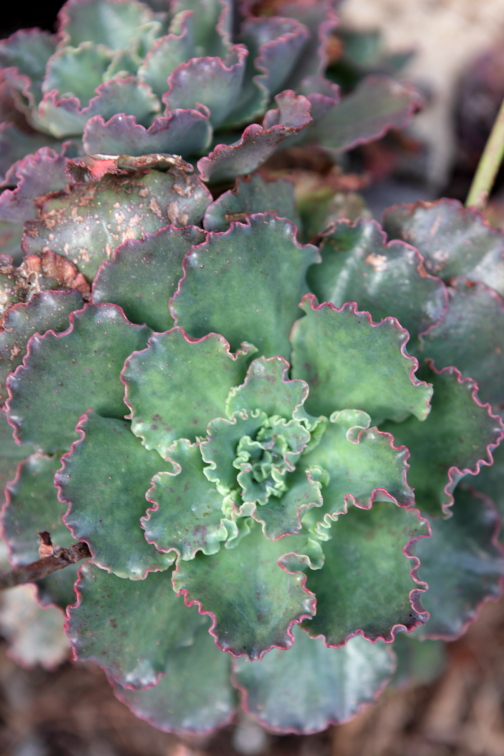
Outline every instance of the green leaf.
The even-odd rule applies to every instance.
[[[4,410],[0,408],[0,490],[2,493],[7,482],[15,478],[19,462],[25,459],[35,451],[31,445],[18,445],[13,438],[13,429],[8,423],[6,414]],[[0,507],[4,504],[4,499],[2,494],[0,501]]]
[[[89,41],[80,44],[77,48],[67,47],[63,48],[50,58],[47,67],[46,75],[42,86],[44,94],[56,89],[60,97],[78,97],[81,107],[87,107],[90,101],[95,95],[96,88],[103,83],[105,73],[111,61],[111,54],[103,46],[99,46]]]
[[[372,644],[360,637],[351,638],[342,648],[327,648],[321,638],[311,639],[301,628],[295,627],[293,631],[295,638],[295,645],[288,652],[273,648],[260,662],[251,662],[242,658],[233,660],[234,678],[244,697],[243,706],[265,727],[276,732],[291,732],[306,734],[322,731],[331,725],[345,722],[360,711],[363,704],[374,702],[394,671],[395,661],[388,647],[382,643]]]
[[[294,325],[291,335],[293,348],[292,361],[292,376],[306,380],[311,389],[306,404],[307,411],[315,415],[322,414],[328,416],[334,411],[350,408],[360,409],[371,415],[374,423],[380,423],[385,417],[401,421],[411,413],[422,420],[427,416],[432,389],[426,384],[417,380],[414,375],[418,362],[403,351],[409,335],[392,317],[374,325],[368,313],[358,311],[353,303],[346,304],[339,310],[330,304],[317,305],[313,294],[304,297],[300,306],[307,315]]]
[[[174,169],[167,171],[154,170],[123,176],[108,175],[99,181],[72,184],[65,195],[45,199],[40,209],[39,218],[26,224],[23,247],[26,253],[39,253],[48,248],[70,259],[84,275],[93,278],[102,262],[111,259],[115,247],[128,240],[144,238],[147,233],[155,233],[169,224],[184,226],[199,222],[210,201],[210,194],[198,178]]]
[[[310,512],[305,519],[306,525],[313,527],[320,522],[330,523],[326,515],[344,514],[350,502],[368,510],[375,501],[390,501],[404,505],[414,504],[414,495],[406,480],[408,452],[407,448],[394,446],[394,439],[388,434],[369,427],[370,417],[361,412],[362,418],[354,417],[358,412],[342,411],[334,414],[319,444],[301,458],[300,463],[304,469],[319,467],[327,473],[329,481],[322,488],[324,504],[321,509]]]
[[[252,515],[253,519],[262,524],[264,534],[268,539],[275,540],[279,539],[286,535],[291,535],[299,533],[302,527],[301,520],[306,511],[316,507],[321,507],[323,503],[321,492],[321,484],[316,477],[311,475],[311,471],[296,470],[286,476],[286,492],[279,497],[271,496],[265,505],[257,507]]]
[[[401,632],[396,635],[392,648],[397,657],[397,667],[391,685],[396,688],[401,688],[426,685],[435,681],[445,670],[447,662],[446,644],[441,640],[420,640],[405,632]]]
[[[231,8],[228,0],[190,0],[174,0],[172,12],[179,13],[186,11],[192,11],[192,27],[195,51],[195,56],[203,56],[203,55],[224,57],[229,46],[229,40],[231,32],[232,18]]]
[[[36,28],[19,30],[7,39],[0,41],[0,66],[5,69],[10,68],[16,68],[22,76],[29,77],[30,81],[26,82],[29,86],[34,97],[38,101],[41,96],[41,85],[45,74],[47,61],[54,54],[57,40],[55,36],[45,31]]]
[[[21,161],[27,157],[34,157],[29,153],[36,153],[39,149],[60,148],[62,143],[47,135],[34,132],[27,133],[13,123],[5,121],[1,124],[0,133],[0,181],[6,181],[8,171],[17,161]],[[22,227],[3,219],[0,214],[1,250],[2,254],[7,254],[15,258],[15,262],[21,262],[20,246]],[[11,190],[4,190],[1,196],[0,207],[7,195],[11,194]],[[37,214],[34,209],[27,217],[33,217]],[[0,211],[3,216],[3,206]]]
[[[223,61],[220,57],[206,57],[192,58],[189,62],[180,64],[170,75],[168,81],[168,91],[162,96],[162,101],[166,106],[165,114],[174,109],[195,109],[200,103],[210,110],[210,122],[214,128],[221,126],[234,108],[242,86],[247,54],[247,49],[242,45],[233,45]]]
[[[152,20],[154,16],[148,7],[142,3],[131,0],[124,2],[110,2],[110,0],[85,0],[85,2],[74,2],[65,5],[61,15],[62,23],[61,30],[65,44],[75,47],[87,40],[91,40],[98,45],[104,45],[113,50],[126,47],[137,34],[140,27]]]
[[[422,600],[425,609],[430,612],[430,620],[414,634],[420,638],[441,638],[452,640],[460,636],[477,616],[480,606],[484,601],[501,595],[504,572],[504,553],[495,540],[501,521],[496,510],[486,498],[472,489],[459,486],[456,490],[452,513],[450,519],[428,518],[432,533],[432,538],[416,543],[412,552],[421,560],[417,576],[428,583],[429,589]]]
[[[164,332],[173,326],[174,322],[168,308],[168,301],[175,291],[178,283],[183,274],[182,261],[185,255],[191,248],[203,242],[205,238],[204,232],[196,226],[189,226],[179,229],[170,225],[154,234],[146,234],[142,241],[134,240],[126,241],[116,250],[113,262],[102,264],[93,283],[93,299],[95,303],[110,302],[121,306],[130,321],[139,324],[145,323],[155,331]]]
[[[314,598],[304,589],[305,577],[301,573],[290,574],[276,563],[285,551],[281,541],[271,541],[263,537],[259,526],[251,524],[251,532],[242,539],[237,549],[221,549],[218,554],[207,557],[199,554],[191,561],[179,563],[173,579],[175,590],[185,594],[187,603],[198,603],[201,612],[212,616],[214,620],[212,632],[220,648],[235,655],[246,655],[252,659],[260,659],[271,647],[288,648],[293,644],[291,626],[315,612]]]
[[[235,355],[231,354],[226,340],[218,334],[211,334],[197,341],[190,340],[182,329],[176,327],[164,334],[154,334],[151,338],[147,349],[130,357],[124,367],[122,378],[127,387],[126,400],[131,409],[132,429],[148,449],[156,449],[164,456],[167,448],[172,442],[182,437],[190,439],[206,435],[206,425],[214,418],[224,416],[226,399],[231,387],[243,381],[250,353],[254,350],[248,345]]]
[[[15,566],[29,564],[39,559],[39,542],[38,533],[44,531],[49,532],[54,546],[66,547],[75,541],[61,519],[67,507],[58,500],[53,478],[61,463],[59,457],[48,457],[38,454],[34,454],[21,463],[16,478],[7,487],[7,504],[2,515],[4,540],[9,546],[11,563]],[[37,582],[39,599],[43,606],[58,606],[64,611],[67,605],[75,601],[74,585],[79,565],[71,565],[62,570],[56,572]]]
[[[315,593],[317,600],[317,615],[309,622],[305,623],[306,630],[313,637],[323,635],[328,645],[337,646],[343,644],[349,635],[360,633],[369,640],[380,638],[388,641],[394,638],[394,628],[399,624],[410,630],[427,619],[417,599],[422,587],[413,575],[417,563],[408,558],[411,540],[427,535],[426,522],[418,517],[416,510],[408,510],[391,503],[375,503],[370,510],[366,510],[351,506],[348,512],[331,525],[330,538],[323,546],[325,562],[321,570],[309,572],[306,586]]]
[[[267,356],[280,355],[289,358],[290,348],[288,337],[292,324],[298,315],[298,301],[307,290],[306,277],[307,267],[318,260],[318,251],[311,245],[300,246],[295,239],[295,228],[289,221],[278,219],[268,214],[258,214],[249,217],[247,224],[237,224],[224,234],[209,234],[207,242],[188,254],[184,262],[185,275],[172,302],[171,311],[177,322],[191,336],[197,338],[211,332],[221,333],[230,343],[233,351],[245,340],[256,345],[261,353]]]
[[[278,415],[287,420],[297,416],[296,412],[304,402],[308,394],[308,385],[302,380],[288,380],[289,363],[281,357],[264,358],[260,357],[252,362],[249,368],[243,385],[231,388],[226,408],[229,415],[240,410],[261,410],[268,416]]]
[[[192,644],[197,628],[207,623],[196,611],[185,606],[183,600],[174,593],[170,581],[171,571],[149,574],[143,581],[122,579],[99,568],[90,561],[81,571],[77,586],[79,598],[79,604],[70,610],[67,633],[78,659],[96,661],[120,684],[137,688],[148,687],[156,684],[164,671],[168,657],[178,655],[182,647]]]
[[[389,77],[373,75],[365,78],[352,93],[336,103],[325,113],[321,111],[321,117],[314,119],[314,123],[303,133],[303,141],[316,141],[329,151],[336,154],[350,149],[360,144],[381,138],[390,128],[404,128],[409,122],[422,103],[420,95],[414,88]],[[319,95],[311,95],[309,99],[319,98]]]
[[[196,633],[194,642],[191,646],[178,649],[176,654],[170,655],[165,666],[165,674],[154,688],[136,691],[115,687],[116,696],[131,709],[136,716],[147,721],[157,728],[165,731],[191,735],[208,733],[229,723],[233,716],[236,704],[236,693],[230,684],[230,657],[216,648],[205,626]]]
[[[369,311],[374,321],[390,316],[395,317],[415,342],[419,334],[441,319],[447,307],[445,287],[440,280],[425,273],[422,256],[414,249],[400,242],[386,243],[386,237],[376,222],[359,218],[354,224],[344,220],[335,223],[323,234],[321,248],[322,264],[312,268],[308,275],[309,284],[319,301],[331,303],[340,308],[347,302],[356,302],[359,309]]]
[[[26,352],[26,346],[30,337],[35,333],[43,334],[48,330],[60,332],[68,328],[69,322],[68,318],[71,312],[81,308],[83,303],[81,294],[77,291],[44,291],[34,295],[27,303],[19,303],[5,312],[3,323],[3,329],[0,333],[0,401],[7,399],[7,392],[5,383],[9,373],[14,371],[21,363]]]
[[[414,417],[402,423],[386,423],[381,430],[392,433],[397,443],[407,446],[411,453],[408,480],[415,492],[416,502],[421,511],[433,515],[449,514],[449,508],[453,501],[452,491],[459,480],[469,473],[473,475],[477,474],[482,464],[492,464],[491,449],[498,444],[503,435],[504,427],[500,419],[490,413],[488,405],[481,405],[476,395],[477,385],[470,379],[462,379],[457,368],[446,368],[438,372],[435,368],[423,367],[420,372],[421,377],[425,378],[434,385],[431,414],[421,425]]]
[[[294,183],[285,179],[278,179],[274,181],[266,181],[259,172],[249,177],[238,177],[234,189],[224,193],[207,208],[204,219],[204,226],[207,230],[217,232],[227,231],[233,221],[244,221],[250,214],[269,212],[273,213],[279,217],[286,218],[296,225],[300,226],[300,218],[295,204]]]
[[[502,442],[492,453],[494,463],[490,466],[482,466],[478,475],[471,482],[477,490],[491,498],[499,511],[501,518],[504,517],[504,488],[503,484],[504,476],[504,445]],[[499,533],[499,542],[504,544],[504,532],[502,528]]]
[[[166,569],[174,561],[173,557],[160,554],[146,541],[139,522],[146,509],[145,495],[153,475],[169,466],[156,453],[147,451],[132,433],[128,422],[102,417],[93,412],[82,416],[77,428],[82,438],[72,445],[72,451],[63,458],[63,466],[54,479],[59,489],[61,500],[70,505],[64,519],[76,539],[86,541],[96,564],[122,578],[143,579],[147,572]]]
[[[67,449],[78,436],[75,427],[80,415],[91,407],[100,415],[121,418],[127,412],[123,400],[124,387],[118,378],[126,357],[133,351],[144,348],[151,329],[130,324],[116,305],[88,305],[70,316],[71,327],[59,336],[50,331],[44,336],[35,335],[31,338],[24,363],[8,380],[10,395],[8,414],[22,443],[31,443],[39,451],[50,453]]]
[[[169,34],[156,40],[138,69],[138,78],[150,86],[156,95],[161,98],[168,88],[167,78],[182,63],[189,61],[194,55],[193,30],[193,14],[187,11],[183,11],[174,16],[169,29]]]
[[[223,521],[223,497],[216,488],[204,475],[204,465],[198,443],[194,445],[183,438],[166,449],[166,455],[175,468],[174,472],[161,472],[154,476],[147,498],[154,506],[147,510],[147,516],[141,520],[148,541],[161,551],[168,552],[175,550],[182,559],[193,559],[196,553],[201,550],[206,555],[214,554],[219,551],[221,542],[227,540],[228,532]]]
[[[435,202],[420,202],[413,205],[399,204],[387,210],[384,216],[384,228],[389,237],[402,239],[416,247],[426,259],[425,264],[427,271],[445,280],[462,275],[474,281],[479,281],[496,290],[504,297],[504,236],[501,230],[493,229],[475,208],[464,208],[459,201],[451,199],[442,199]]]
[[[463,277],[451,279],[448,289],[449,307],[443,320],[428,331],[422,338],[418,354],[422,356],[432,358],[440,368],[456,365],[464,377],[470,377],[478,383],[478,395],[482,401],[504,405],[504,384],[502,378],[504,371],[504,301],[494,290],[482,284],[471,282]]]

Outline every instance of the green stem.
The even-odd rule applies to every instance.
[[[503,101],[493,127],[478,165],[466,202],[466,207],[473,207],[479,210],[483,210],[487,202],[489,194],[492,188],[498,171],[504,155],[504,101]]]

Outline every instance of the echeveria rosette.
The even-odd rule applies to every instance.
[[[0,63],[6,91],[19,115],[3,124],[1,136],[5,154],[2,167],[5,174],[10,164],[42,146],[56,147],[65,138],[81,139],[86,153],[142,155],[159,151],[196,158],[214,149],[201,165],[202,175],[215,182],[254,169],[286,139],[320,140],[329,150],[347,149],[356,142],[377,138],[385,129],[404,126],[420,103],[417,92],[386,77],[365,81],[362,89],[340,103],[338,88],[322,78],[327,61],[325,47],[328,35],[337,23],[332,0],[282,3],[272,15],[251,15],[248,5],[227,0],[209,0],[203,5],[193,0],[175,0],[160,11],[136,0],[69,0],[60,12],[58,33],[54,35],[38,30],[21,30],[0,44]],[[278,96],[279,111],[267,111]],[[264,116],[262,127],[256,122]]]
[[[302,642],[291,663],[304,679],[314,663],[325,668],[324,716],[315,720],[305,698],[295,704],[307,715],[296,726],[307,731],[344,719],[378,691],[392,673],[391,659],[381,645],[367,644],[365,638],[391,640],[397,627],[411,628],[426,618],[418,602],[417,560],[411,558],[412,543],[428,534],[425,523],[412,508],[413,494],[406,481],[408,451],[372,424],[416,415],[419,426],[428,413],[431,388],[413,378],[416,362],[404,352],[408,333],[390,318],[377,325],[353,306],[318,305],[307,293],[306,272],[319,263],[316,248],[297,244],[291,222],[260,213],[222,233],[209,233],[201,244],[201,231],[168,229],[123,246],[123,252],[104,265],[94,289],[114,292],[116,304],[92,304],[73,314],[67,331],[32,337],[24,363],[8,380],[10,417],[19,439],[30,440],[41,455],[69,450],[56,477],[60,499],[68,509],[64,519],[75,537],[88,542],[95,563],[84,566],[77,588],[81,602],[71,613],[68,631],[78,655],[102,663],[133,710],[165,729],[208,729],[227,722],[235,700],[228,682],[219,683],[218,706],[198,722],[197,711],[209,694],[204,686],[197,696],[192,681],[204,658],[220,680],[227,680],[232,655],[268,659],[269,652],[289,654],[295,627],[303,620],[307,630],[327,640],[303,638],[321,648],[307,666]],[[124,283],[125,270],[139,268],[144,254],[155,263],[175,326],[161,334],[128,322],[120,310],[121,296],[137,321],[172,323],[144,297],[132,309]],[[354,664],[366,666],[371,690],[352,687],[352,698],[340,698],[341,674],[353,675]],[[124,420],[122,374],[132,418]],[[189,689],[174,688],[173,674],[183,675]],[[162,249],[177,250],[170,264],[162,262]],[[185,701],[185,716],[173,703],[178,694]],[[278,727],[293,730],[293,721],[283,718]],[[191,616],[207,623],[191,630]],[[51,396],[51,415],[41,410]],[[321,608],[313,618],[316,594]],[[365,637],[345,641],[356,632]]]

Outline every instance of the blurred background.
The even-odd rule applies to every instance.
[[[33,586],[24,586],[4,594],[0,600],[0,756],[234,756],[240,754],[268,756],[504,756],[504,599],[486,604],[464,637],[446,646],[433,668],[412,670],[413,684],[387,689],[376,705],[368,708],[350,723],[331,728],[323,734],[305,737],[270,735],[245,715],[217,735],[204,739],[183,740],[160,732],[135,718],[113,695],[102,671],[95,664],[70,664],[68,644],[62,632],[62,616],[57,609],[41,610],[35,602]],[[339,7],[341,25],[329,44],[330,69],[327,74],[347,92],[365,75],[379,71],[416,83],[425,97],[426,107],[407,131],[389,133],[383,140],[359,148],[345,156],[335,198],[335,209],[342,213],[363,208],[353,191],[358,190],[375,218],[390,204],[448,196],[464,200],[483,148],[504,95],[504,0],[345,0]],[[20,28],[37,26],[53,30],[60,1],[48,0],[27,12],[21,4],[11,3],[1,9],[0,38]],[[504,227],[504,173],[501,169],[486,215],[495,226]],[[32,620],[43,612],[46,636],[31,635]],[[1,553],[2,569],[7,566]]]

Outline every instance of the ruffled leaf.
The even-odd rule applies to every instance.
[[[93,299],[94,303],[109,302],[120,305],[131,322],[140,324],[145,323],[155,331],[164,332],[175,324],[168,308],[168,301],[175,291],[178,283],[183,274],[182,260],[191,247],[202,243],[206,237],[204,232],[196,226],[189,226],[179,229],[169,225],[155,234],[146,234],[142,241],[132,240],[125,242],[116,249],[113,262],[102,264],[93,283]]]
[[[12,256],[16,262],[21,262],[22,253],[21,248],[21,240],[25,221],[38,217],[35,201],[38,196],[48,193],[65,189],[68,181],[65,171],[67,158],[42,145],[47,143],[45,137],[39,146],[31,143],[27,146],[28,152],[33,152],[38,146],[42,147],[33,155],[29,155],[17,165],[13,169],[12,179],[18,179],[16,188],[9,190],[4,190],[0,195],[0,214],[1,252]],[[17,155],[10,154],[9,164],[17,159]],[[3,130],[0,134],[0,150],[4,133]]]
[[[407,329],[414,343],[420,332],[424,331],[442,318],[447,306],[445,287],[441,280],[426,273],[421,255],[414,249],[400,242],[386,243],[386,237],[374,221],[359,219],[353,223],[343,220],[336,223],[323,233],[321,249],[322,264],[311,269],[308,276],[311,289],[321,302],[330,302],[340,308],[347,302],[356,302],[359,309],[369,311],[375,322],[390,315],[397,318],[402,327]]]
[[[240,175],[252,173],[275,151],[277,147],[289,137],[296,135],[311,122],[309,101],[304,96],[296,96],[292,91],[288,90],[274,97],[279,109],[267,112],[262,126],[253,123],[246,128],[238,141],[230,145],[218,144],[209,155],[200,159],[197,166],[204,181],[215,183],[226,181]]]
[[[90,41],[84,41],[77,47],[66,47],[60,50],[50,58],[46,68],[46,74],[42,88],[45,95],[55,89],[61,97],[77,97],[82,107],[86,108],[95,94],[95,89],[103,82],[105,73],[111,61],[111,56],[107,49]]]
[[[277,540],[287,535],[299,534],[302,527],[302,516],[314,507],[320,508],[323,503],[321,491],[321,483],[317,478],[312,476],[310,471],[297,470],[286,476],[286,483],[287,491],[279,497],[271,496],[265,505],[256,508],[252,515],[253,519],[263,525],[263,532],[266,537],[272,540]]]
[[[44,200],[39,212],[39,219],[26,223],[23,247],[26,253],[39,253],[46,249],[64,255],[78,266],[79,270],[90,278],[94,277],[102,261],[110,259],[115,248],[122,242],[132,239],[142,239],[146,233],[153,233],[170,224],[184,226],[196,223],[201,219],[210,201],[209,192],[196,176],[189,176],[173,167],[169,171],[154,170],[121,176],[106,175],[99,181],[72,184],[66,194]]]
[[[195,50],[195,54],[199,56],[204,55],[224,57],[228,49],[230,36],[232,29],[232,9],[229,0],[188,0],[175,0],[173,7],[174,13],[180,13],[184,11],[192,11],[192,28]]]
[[[422,420],[427,416],[432,389],[426,384],[417,380],[413,374],[418,364],[415,358],[408,357],[403,349],[410,335],[392,317],[374,325],[368,313],[357,311],[355,303],[346,304],[339,310],[330,304],[316,305],[314,294],[304,296],[300,306],[307,315],[294,325],[291,336],[293,348],[292,359],[292,376],[307,381],[310,390],[305,409],[314,415],[322,414],[328,416],[335,410],[351,408],[360,409],[371,415],[375,424],[388,417],[399,421],[411,414]]]
[[[13,438],[13,429],[8,423],[6,414],[4,410],[0,408],[0,490],[2,493],[0,500],[0,507],[4,504],[3,490],[7,482],[15,478],[19,462],[25,459],[35,451],[31,445],[18,445]]]
[[[160,553],[147,543],[138,523],[146,508],[145,495],[153,475],[169,466],[156,453],[147,451],[132,433],[128,422],[102,417],[93,412],[83,416],[77,426],[81,439],[73,444],[71,453],[62,458],[63,465],[55,477],[55,483],[58,487],[60,500],[70,505],[64,519],[76,539],[83,540],[88,544],[95,563],[122,578],[143,579],[148,571],[163,570],[173,563],[174,558]]]
[[[305,470],[315,467],[324,470],[328,477],[322,489],[324,504],[320,510],[313,510],[305,519],[305,524],[314,527],[316,523],[329,522],[327,516],[346,512],[350,503],[369,510],[374,501],[390,501],[407,506],[414,503],[414,495],[406,480],[408,450],[404,447],[396,447],[390,435],[369,427],[370,419],[365,413],[359,413],[350,410],[334,413],[318,445],[302,457],[300,463]]]
[[[61,520],[67,506],[58,501],[53,482],[54,474],[60,466],[60,459],[34,454],[20,464],[15,480],[8,484],[6,491],[7,501],[2,514],[3,537],[9,548],[11,563],[15,566],[29,564],[40,559],[38,532],[49,531],[54,546],[66,547],[74,543],[72,536]],[[55,605],[65,610],[67,605],[74,602],[75,598],[73,587],[76,577],[78,565],[71,565],[63,570],[53,573],[38,583],[40,600],[43,605]]]
[[[397,658],[397,667],[391,683],[392,687],[400,689],[407,687],[426,685],[435,681],[445,670],[447,663],[446,645],[443,641],[437,640],[422,641],[405,632],[401,632],[396,635],[392,648]],[[413,631],[415,635],[419,631]],[[419,629],[423,630],[423,625]]]
[[[481,405],[476,395],[477,385],[470,379],[462,379],[457,368],[445,368],[439,371],[425,366],[419,374],[434,385],[431,414],[423,423],[418,423],[413,417],[400,424],[386,423],[381,429],[392,433],[397,443],[406,445],[411,453],[408,480],[415,491],[416,502],[421,511],[433,515],[447,514],[453,500],[452,492],[458,481],[466,474],[478,474],[481,464],[492,464],[491,449],[498,444],[504,433],[504,427],[500,418],[491,414],[488,405]]]
[[[481,214],[473,208],[464,208],[459,201],[448,199],[442,199],[435,202],[420,202],[414,205],[400,204],[388,209],[384,215],[384,228],[389,237],[402,239],[416,247],[426,259],[425,266],[429,272],[445,280],[458,276],[464,276],[474,281],[479,281],[496,290],[504,297],[504,235],[501,230],[494,229],[486,222]]]
[[[482,284],[471,282],[464,278],[460,277],[452,280],[447,288],[449,307],[443,320],[424,334],[418,354],[422,356],[432,358],[440,368],[456,365],[464,377],[470,377],[477,381],[479,396],[483,402],[489,402],[504,406],[504,384],[502,378],[504,374],[504,301],[494,290]]]
[[[271,212],[281,218],[286,218],[296,225],[300,226],[300,218],[295,204],[294,183],[283,178],[275,181],[266,181],[261,174],[257,173],[248,178],[238,178],[234,189],[224,193],[207,208],[204,219],[204,226],[207,230],[216,232],[227,231],[233,221],[245,221],[248,216],[255,213]]]
[[[494,463],[490,466],[482,466],[478,475],[471,482],[477,490],[491,498],[499,511],[501,518],[504,518],[504,487],[502,482],[504,479],[504,443],[502,443],[492,453]],[[504,544],[504,532],[502,527],[499,532],[499,542]]]
[[[49,136],[35,132],[28,132],[14,124],[4,120],[0,125],[0,182],[6,183],[10,174],[10,170],[16,162],[21,160],[40,149],[51,147],[58,148],[62,143]],[[19,253],[19,247],[20,233],[11,238],[13,231],[6,226],[4,221],[0,221],[0,230],[3,240],[2,251],[13,256]],[[11,232],[6,236],[6,230]]]
[[[147,721],[160,730],[182,734],[206,734],[229,723],[233,716],[236,704],[236,694],[230,683],[230,657],[215,647],[206,626],[198,630],[192,645],[177,649],[177,653],[169,656],[164,670],[165,674],[154,688],[136,691],[115,687],[116,696],[131,709],[136,716]]]
[[[137,123],[135,117],[131,115],[116,114],[107,122],[99,115],[89,119],[84,129],[83,142],[85,151],[89,154],[95,153],[110,154],[120,153],[134,156],[138,156],[156,152],[183,155],[199,154],[208,148],[211,138],[211,129],[207,113],[195,109],[187,110],[178,109],[168,113],[168,116],[157,116],[148,129]]]
[[[182,438],[166,449],[166,455],[175,468],[174,472],[161,472],[154,476],[147,498],[154,506],[147,511],[147,516],[141,519],[148,543],[152,543],[162,552],[176,552],[183,560],[193,559],[198,550],[209,556],[219,551],[221,543],[228,538],[228,531],[223,521],[223,497],[212,483],[204,475],[204,465],[198,444],[193,444]]]
[[[8,309],[4,316],[3,323],[3,328],[0,334],[0,401],[4,402],[7,397],[6,382],[8,375],[20,365],[26,352],[26,348],[29,338],[36,333],[42,334],[49,330],[60,332],[68,328],[70,312],[82,308],[82,295],[77,291],[44,291],[35,295],[26,303],[20,303]]]
[[[77,606],[70,609],[67,633],[78,659],[95,661],[106,670],[113,679],[122,685],[134,688],[144,688],[157,684],[169,658],[178,655],[181,649],[193,643],[196,630],[207,623],[196,611],[185,606],[183,600],[174,594],[170,580],[172,570],[150,574],[142,581],[122,579],[99,568],[90,561],[81,571],[79,580],[76,586],[79,599]]]
[[[0,42],[0,67],[5,68],[16,68],[21,76],[26,77],[25,86],[29,86],[29,91],[32,97],[37,100],[41,98],[41,87],[48,61],[55,51],[56,43],[56,37],[47,32],[39,29],[18,30],[7,39]]]
[[[351,638],[341,649],[327,648],[321,638],[313,639],[296,626],[293,630],[296,644],[287,652],[274,649],[259,662],[252,663],[242,658],[233,660],[234,679],[243,695],[243,706],[265,727],[276,732],[291,732],[306,734],[322,731],[331,725],[345,722],[360,711],[363,704],[372,703],[392,676],[396,660],[383,643],[372,644],[360,637]]]
[[[422,600],[425,609],[430,612],[430,620],[414,633],[419,638],[442,638],[452,640],[460,636],[477,615],[481,604],[490,598],[501,596],[504,576],[504,554],[502,548],[496,544],[496,536],[500,526],[500,519],[496,510],[487,498],[469,488],[457,487],[452,513],[449,519],[429,518],[432,535],[430,539],[417,542],[412,552],[421,559],[417,576],[428,583],[429,589]]]
[[[207,424],[214,418],[224,416],[226,399],[231,387],[243,381],[249,359],[250,347],[234,356],[229,352],[229,345],[221,335],[213,334],[197,341],[190,340],[180,328],[174,328],[164,334],[154,334],[145,350],[132,356],[127,360],[121,377],[127,387],[126,400],[131,409],[132,429],[148,449],[156,449],[164,456],[167,448],[172,442],[180,438],[194,439],[198,435],[204,436]]]
[[[313,614],[315,610],[314,596],[304,589],[305,578],[301,573],[292,574],[281,568],[276,562],[284,552],[282,541],[271,541],[263,537],[260,527],[252,525],[251,532],[240,541],[238,549],[221,549],[218,554],[208,557],[198,554],[192,561],[180,562],[173,576],[174,590],[185,593],[187,603],[199,603],[202,613],[210,614],[214,620],[212,632],[220,648],[235,655],[246,655],[252,659],[260,659],[271,647],[288,648],[294,643],[291,631],[292,625]]]
[[[150,86],[156,95],[161,98],[168,88],[167,78],[182,63],[189,61],[194,55],[193,32],[193,13],[184,10],[174,16],[168,34],[156,40],[138,69],[138,78]]]
[[[66,3],[60,14],[60,32],[66,45],[77,47],[81,42],[92,40],[98,45],[103,45],[113,50],[125,47],[137,35],[139,28],[153,19],[154,15],[147,6],[134,0],[127,0],[127,2],[112,2],[105,0],[72,0]]]
[[[32,443],[37,450],[50,453],[67,449],[78,437],[75,426],[81,414],[92,407],[100,415],[122,418],[127,410],[123,402],[124,388],[118,378],[126,357],[134,351],[143,348],[151,332],[149,328],[130,324],[116,305],[89,305],[70,316],[71,325],[68,330],[58,335],[50,331],[44,336],[34,335],[28,345],[28,353],[24,362],[9,378],[7,383],[10,394],[8,414],[22,443]]]
[[[410,630],[427,619],[417,599],[422,588],[412,574],[417,565],[407,557],[407,548],[413,539],[428,535],[426,522],[418,517],[416,510],[408,510],[389,503],[375,503],[369,511],[351,506],[348,512],[331,525],[330,538],[324,545],[325,562],[323,568],[309,573],[306,586],[315,593],[317,601],[317,615],[304,626],[312,637],[323,635],[328,646],[341,646],[350,635],[359,633],[369,640],[380,638],[389,641],[393,639],[395,626],[401,625]]]
[[[308,394],[308,385],[302,380],[289,380],[288,375],[290,367],[288,362],[281,357],[264,358],[260,357],[252,362],[248,370],[244,383],[231,389],[227,402],[227,414],[243,410],[261,410],[269,416],[278,415],[287,420],[291,419],[304,402]]]
[[[209,234],[207,241],[188,254],[184,261],[185,275],[171,304],[171,311],[177,322],[191,336],[197,338],[211,332],[222,333],[235,350],[244,339],[255,345],[262,354],[289,356],[290,348],[288,338],[291,327],[298,314],[297,304],[307,289],[306,269],[318,260],[318,252],[312,245],[298,245],[295,236],[295,227],[288,221],[266,214],[249,216],[247,224],[237,224],[224,234]]]

